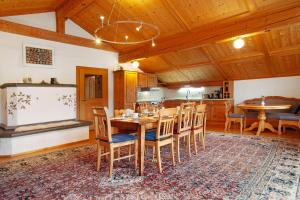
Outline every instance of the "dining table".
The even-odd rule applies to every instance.
[[[270,130],[271,132],[278,133],[270,123],[266,121],[267,119],[266,111],[269,110],[283,110],[288,109],[292,106],[291,105],[285,104],[244,104],[237,104],[238,108],[245,110],[254,110],[259,112],[258,115],[258,122],[256,122],[252,123],[250,127],[245,129],[245,131],[251,131],[256,128],[257,128],[257,132],[256,134],[258,135],[266,129]]]
[[[148,117],[144,116],[146,117],[131,118],[133,117],[126,117],[122,118],[122,117],[115,118],[111,118],[111,126],[114,127],[121,129],[126,129],[135,130],[137,131],[138,143],[138,157],[139,175],[142,176],[144,175],[144,171],[145,143],[145,138],[146,126],[149,124],[153,124],[158,123],[158,117],[156,116]]]

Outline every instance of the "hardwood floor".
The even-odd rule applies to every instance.
[[[3,162],[13,161],[30,157],[47,153],[51,152],[65,149],[70,148],[72,148],[89,144],[95,144],[95,134],[92,130],[90,133],[90,139],[86,141],[78,142],[70,144],[58,146],[59,147],[54,147],[41,150],[11,157],[0,157],[0,163]],[[300,143],[300,130],[291,129],[287,129],[287,132],[282,134],[282,135],[275,134],[271,132],[265,132],[260,135],[262,137],[272,137],[286,140],[295,143]],[[207,130],[209,132],[213,131],[218,132],[224,132],[224,127],[222,126],[214,126],[212,127],[208,127]],[[230,131],[230,133],[225,133],[228,134],[240,134],[239,126],[237,125],[233,125]],[[255,135],[255,132],[245,132],[242,134],[247,135]]]

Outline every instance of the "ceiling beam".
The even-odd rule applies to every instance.
[[[162,0],[164,1],[160,1],[162,2],[169,12],[176,20],[182,28],[186,31],[192,30],[191,29],[191,28],[184,18],[182,16],[178,11],[172,2],[173,1],[167,0]]]
[[[125,53],[121,53],[120,58],[120,62],[125,62],[133,59],[144,58],[182,49],[190,48],[192,47],[214,42],[239,35],[246,34],[271,28],[294,23],[299,22],[300,18],[300,1],[296,1],[292,4],[288,4],[288,7],[277,8],[275,3],[275,7],[271,10],[259,10],[243,16],[237,16],[216,22],[194,29],[189,32],[180,33],[157,40],[157,46],[154,48],[147,45],[137,48]]]
[[[70,35],[68,35],[47,30],[33,27],[3,20],[0,19],[0,31],[6,32],[23,35],[27,36],[32,37],[48,40],[59,42],[81,46],[98,49],[116,52],[113,48],[108,45],[103,43],[99,45],[96,45],[94,40],[90,40],[88,39]]]
[[[83,10],[91,4],[94,0],[67,0],[64,4],[57,9],[56,10],[56,29],[58,33],[65,33],[65,21]]]

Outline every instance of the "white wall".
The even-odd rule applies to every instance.
[[[300,98],[300,76],[294,76],[290,77],[268,78],[263,79],[243,80],[238,81],[234,81],[234,100],[236,104],[243,102],[243,101],[248,99],[255,98],[263,96],[282,96]]]
[[[109,69],[109,108],[112,109],[113,105],[113,87],[112,72],[113,68],[118,62],[118,54],[116,53],[83,47],[33,38],[24,36],[1,32],[0,33],[0,84],[11,82],[22,82],[22,77],[27,76],[32,77],[33,82],[38,83],[44,80],[49,82],[51,77],[56,77],[60,83],[69,83],[76,84],[76,66],[100,67]],[[33,44],[37,45],[53,47],[55,50],[55,69],[27,67],[24,67],[22,61],[22,47],[23,43]]]
[[[56,19],[55,12],[47,12],[45,13],[31,14],[14,16],[2,17],[0,17],[0,19],[3,19],[9,21],[26,25],[30,26],[44,29],[52,31],[56,31]],[[70,20],[68,19],[65,23],[65,30],[66,34],[72,35],[89,39],[94,39],[94,37],[87,32],[76,24]]]
[[[22,77],[27,76],[32,77],[33,82],[38,83],[45,79],[48,83],[51,77],[56,77],[60,83],[69,83],[76,84],[76,66],[100,67],[109,69],[108,85],[109,97],[109,104],[110,112],[113,108],[113,82],[112,71],[118,62],[118,54],[113,52],[106,51],[56,42],[3,32],[0,32],[0,84],[11,82],[22,82]],[[55,69],[24,67],[22,60],[22,45],[25,43],[34,44],[36,45],[53,47],[55,50]],[[52,13],[46,13],[7,17],[3,17],[2,19],[50,30],[55,31],[55,14],[51,12]],[[66,32],[69,34],[90,38],[89,34],[71,21],[66,21]]]

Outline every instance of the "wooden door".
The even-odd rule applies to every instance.
[[[137,72],[131,71],[126,71],[125,74],[125,108],[129,108],[131,109],[133,108],[133,104],[136,103],[137,83]]]
[[[108,69],[99,68],[81,67],[76,67],[77,87],[77,103],[78,101],[77,110],[77,115],[80,120],[94,121],[92,110],[93,107],[98,106],[108,106]]]
[[[148,85],[148,84],[147,81],[148,83],[148,78],[147,74],[143,73],[138,73],[138,87],[147,87]]]

